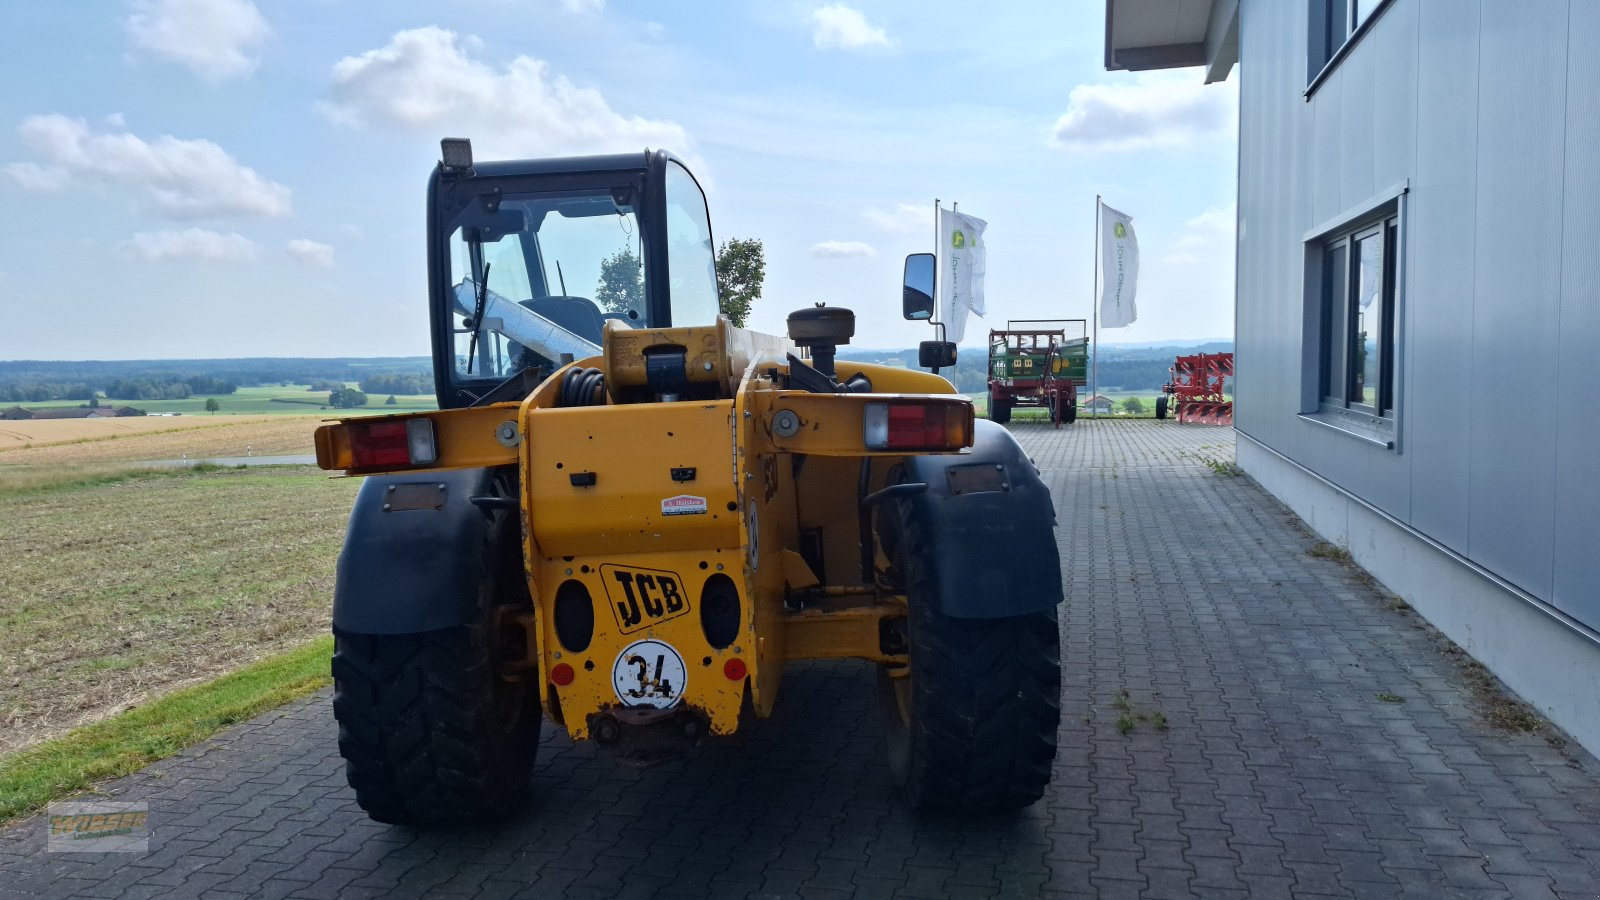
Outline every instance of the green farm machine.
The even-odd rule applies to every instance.
[[[1077,414],[1077,388],[1087,382],[1088,354],[1087,322],[1081,319],[1056,320],[1009,320],[1005,330],[991,330],[989,340],[988,415],[991,420],[1003,424],[1009,421],[1014,408],[1045,408],[1054,427],[1075,421]]]

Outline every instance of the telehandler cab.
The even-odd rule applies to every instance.
[[[468,142],[450,139],[428,185],[429,300],[439,412],[340,419],[315,433],[320,466],[367,477],[356,499],[339,564],[333,610],[335,699],[340,750],[359,803],[374,820],[397,823],[480,820],[523,808],[544,714],[576,740],[596,739],[630,755],[653,755],[738,729],[744,707],[765,718],[775,707],[786,662],[846,657],[877,663],[891,770],[912,807],[978,811],[1023,807],[1040,798],[1050,778],[1059,716],[1058,605],[1063,596],[1051,498],[1036,469],[1004,427],[974,419],[971,402],[935,373],[834,360],[855,329],[851,311],[818,305],[788,317],[789,341],[734,327],[719,312],[710,221],[701,188],[681,162],[666,152],[475,164]]]

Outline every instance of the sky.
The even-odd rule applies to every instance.
[[[647,2],[643,0],[387,0],[88,0],[82,3],[4,3],[0,106],[0,359],[109,359],[427,355],[424,190],[443,136],[471,137],[477,159],[530,158],[666,148],[686,159],[706,190],[716,239],[761,238],[768,278],[749,325],[781,335],[787,312],[820,301],[856,311],[858,347],[906,347],[933,337],[929,326],[899,318],[903,256],[932,250],[934,199],[985,220],[987,318],[969,320],[964,347],[1013,318],[1090,318],[1093,300],[1095,197],[1132,216],[1141,251],[1136,323],[1101,334],[1105,343],[1232,338],[1238,79],[1206,87],[1199,69],[1136,73],[1103,71],[1104,0],[980,4],[923,0]]]

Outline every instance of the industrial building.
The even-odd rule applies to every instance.
[[[1579,0],[1107,0],[1105,65],[1113,71],[1197,66],[1197,80],[1239,79],[1235,420],[1239,466],[1589,750],[1600,751],[1600,422],[1589,396],[1600,329],[1600,2]]]

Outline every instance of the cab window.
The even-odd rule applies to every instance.
[[[673,326],[705,325],[715,323],[719,310],[718,294],[715,272],[715,254],[705,198],[692,176],[677,162],[668,162],[665,175],[666,215],[669,285]]]

